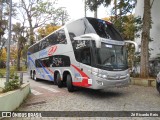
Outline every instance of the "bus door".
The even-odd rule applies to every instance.
[[[81,73],[81,81],[82,87],[90,87],[92,85],[91,72],[92,69],[91,64],[91,50],[89,46],[86,46],[82,48],[80,54],[80,64],[79,62]]]

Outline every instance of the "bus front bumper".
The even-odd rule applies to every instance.
[[[128,86],[131,82],[130,77],[125,78],[127,79],[117,80],[111,80],[99,78],[97,79],[96,80],[92,87],[94,88],[92,89],[102,89],[114,87],[124,87]]]

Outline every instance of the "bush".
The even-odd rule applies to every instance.
[[[20,88],[20,84],[18,80],[19,79],[15,79],[11,80],[6,84],[4,90],[3,88],[3,92],[6,92],[14,90]]]
[[[0,74],[0,78],[3,78],[4,76],[1,72]]]
[[[4,61],[0,60],[0,68],[6,68],[6,65]]]
[[[3,88],[3,92],[6,92],[14,90],[20,88],[19,75],[18,77],[17,73],[15,73],[12,69],[10,72],[10,79],[13,79],[11,80],[7,83],[6,84],[4,90]]]

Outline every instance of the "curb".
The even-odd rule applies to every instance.
[[[131,78],[131,84],[134,85],[138,85],[148,87],[156,87],[156,79],[149,79],[135,78]]]
[[[29,94],[30,88],[30,84],[28,83],[21,85],[20,89],[19,89],[12,91],[7,92],[2,94],[0,94],[0,111],[12,111],[19,107],[24,100],[27,96]]]

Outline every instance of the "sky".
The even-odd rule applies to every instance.
[[[55,6],[58,8],[59,7],[65,7],[69,15],[70,19],[70,20],[74,20],[79,18],[84,17],[84,0],[57,0],[56,4],[57,3]],[[110,12],[113,5],[111,5],[107,7],[103,7],[103,5],[99,7],[98,10],[98,18],[101,18],[99,19],[107,17],[111,15],[111,12]],[[89,10],[87,10],[87,17],[94,17],[94,12],[92,12]],[[14,0],[14,2],[19,2],[19,0]],[[54,2],[53,1],[53,0],[47,0],[48,1]],[[47,1],[45,0],[43,0],[45,1]]]
[[[58,0],[58,6],[61,7],[66,7],[68,13],[71,19],[72,20],[77,19],[83,17],[84,17],[84,0]],[[109,6],[106,8],[105,8],[102,6],[101,5],[98,9],[98,18],[103,18],[108,16],[111,15],[110,10],[111,10],[111,6]],[[94,17],[94,13],[89,10],[87,12],[87,17]]]

